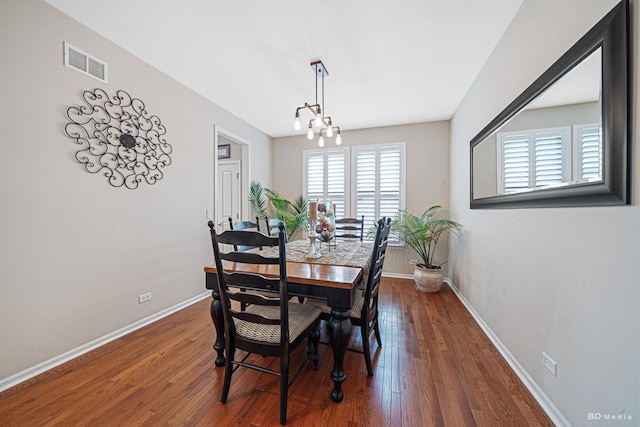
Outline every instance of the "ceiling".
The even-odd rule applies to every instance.
[[[449,119],[452,115],[520,6],[523,0],[350,0],[327,0],[320,2],[297,0],[255,0],[233,1],[209,0],[44,0],[50,4],[220,106],[273,137],[305,134],[305,125],[311,116],[302,111],[303,130],[293,131],[294,111],[306,102],[315,103],[315,76],[309,62],[321,59],[330,75],[325,80],[325,111],[343,131],[347,130]],[[68,40],[79,48],[93,54],[90,46],[83,46],[81,40]]]

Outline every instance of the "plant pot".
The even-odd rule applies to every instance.
[[[415,265],[414,278],[416,289],[422,292],[435,293],[439,291],[443,282],[443,273],[441,267],[433,268],[427,268],[421,265]]]

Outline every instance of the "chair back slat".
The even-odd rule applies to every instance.
[[[340,218],[335,220],[335,225],[336,229],[334,234],[336,238],[343,239],[358,239],[361,241],[363,240],[364,232],[364,215],[360,218]]]
[[[216,235],[217,242],[221,244],[239,245],[254,246],[277,246],[278,244],[277,237],[271,237],[257,231],[251,230],[228,230]]]
[[[256,231],[261,232],[259,219],[256,215],[256,222],[246,221],[239,221],[234,223],[232,218],[230,216],[228,219],[230,226],[230,230],[246,230],[255,229]],[[250,250],[255,248],[255,246],[242,246],[234,245],[234,251],[245,251]]]
[[[263,257],[260,253],[248,252],[242,252],[239,248],[237,252],[220,253],[220,255],[223,260],[228,261],[241,263],[248,264],[278,264],[279,260],[277,258]]]
[[[242,287],[265,292],[271,292],[279,294],[279,279],[273,278],[266,278],[257,273],[232,272],[230,273],[224,272],[224,279],[227,286]]]

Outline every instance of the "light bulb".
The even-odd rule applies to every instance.
[[[319,139],[318,143],[319,147],[324,147],[324,139],[321,134],[321,137],[320,135]]]
[[[300,118],[298,113],[296,113],[294,124],[294,129],[297,131],[301,129],[301,127]]]
[[[322,126],[322,118],[319,114],[315,119],[315,126],[319,128],[320,127]]]
[[[307,134],[307,138],[310,140],[312,140],[314,136],[313,131],[311,126],[310,124]]]
[[[342,142],[340,133],[338,133],[336,139],[336,145],[340,145]]]
[[[333,135],[333,130],[331,126],[329,127],[328,127],[326,131],[327,137],[332,137]]]

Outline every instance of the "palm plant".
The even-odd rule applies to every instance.
[[[250,184],[249,193],[249,202],[252,212],[252,217],[266,218],[268,215],[264,194],[264,189],[260,183],[256,181],[252,181]]]
[[[434,216],[436,212],[442,206],[432,206],[424,212],[421,216],[417,216],[405,210],[398,211],[391,223],[391,232],[395,234],[398,238],[412,248],[419,256],[422,262],[417,264],[429,269],[440,268],[442,265],[435,265],[433,259],[439,240],[444,233],[457,232],[462,228],[462,225],[452,220],[436,218]]]
[[[308,202],[304,197],[299,196],[292,202],[284,198],[276,191],[263,187],[260,183],[253,181],[250,186],[249,198],[249,202],[254,214],[262,218],[273,217],[280,219],[284,222],[288,239],[291,239],[298,229],[302,229],[308,232]]]

